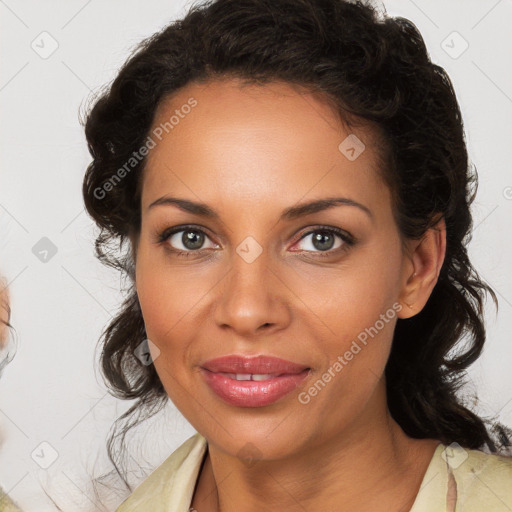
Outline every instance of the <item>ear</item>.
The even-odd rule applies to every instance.
[[[440,271],[444,261],[446,249],[446,226],[445,221],[442,216],[433,227],[427,230],[420,240],[412,240],[407,242],[407,260],[404,266],[404,278],[399,300],[404,306],[398,314],[398,318],[409,318],[417,314],[423,309],[429,298],[438,279]]]

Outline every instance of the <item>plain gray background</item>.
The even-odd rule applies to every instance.
[[[0,0],[0,34],[2,49],[0,88],[1,120],[0,267],[10,284],[14,324],[19,340],[18,353],[0,380],[0,485],[27,511],[57,510],[45,494],[45,489],[63,510],[112,510],[123,499],[122,491],[96,500],[90,479],[109,469],[105,462],[105,438],[111,423],[128,406],[109,396],[95,368],[95,348],[100,334],[121,302],[119,275],[99,265],[93,254],[94,227],[82,208],[81,183],[89,158],[77,113],[90,95],[113,78],[135,44],[185,12],[187,4],[180,0],[108,0],[28,1]],[[383,2],[389,14],[410,18],[422,32],[433,61],[445,68],[453,81],[463,113],[470,157],[479,171],[480,187],[473,209],[475,228],[469,252],[477,269],[494,288],[500,300],[499,314],[487,307],[488,344],[484,354],[469,372],[468,397],[477,391],[481,401],[474,406],[481,415],[498,415],[502,422],[512,427],[512,274],[509,267],[512,260],[512,71],[511,0],[391,0]],[[140,444],[132,444],[132,483],[136,483],[195,431],[172,406],[152,425],[150,437],[147,426],[139,429]],[[41,248],[48,251],[47,261],[41,261]]]

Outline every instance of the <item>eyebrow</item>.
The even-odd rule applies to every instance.
[[[328,198],[320,199],[287,208],[281,214],[280,220],[291,220],[339,206],[350,206],[355,207],[363,211],[373,220],[373,214],[369,208],[351,199],[342,197],[330,197]],[[164,196],[151,203],[148,207],[149,210],[157,206],[168,205],[173,205],[186,212],[212,219],[219,219],[219,214],[206,204],[169,196]]]

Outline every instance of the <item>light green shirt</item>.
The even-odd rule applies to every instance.
[[[512,457],[487,454],[481,451],[464,449],[455,443],[449,446],[440,443],[437,447],[427,469],[418,493],[410,512],[512,512]],[[186,512],[190,510],[195,486],[201,465],[207,449],[207,444],[204,437],[197,433],[184,443],[153,472],[119,507],[115,512]],[[449,490],[456,500],[455,505],[451,506],[448,498]]]
[[[4,491],[0,488],[0,512],[21,512],[21,509],[18,508]]]

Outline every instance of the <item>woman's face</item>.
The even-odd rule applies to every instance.
[[[361,435],[386,413],[383,373],[390,348],[404,286],[412,272],[412,264],[405,255],[393,216],[390,192],[377,172],[377,152],[369,130],[346,131],[328,106],[311,93],[301,93],[284,83],[240,87],[235,79],[189,85],[159,107],[150,135],[156,144],[149,153],[144,176],[141,202],[142,224],[136,252],[136,286],[157,371],[170,398],[189,421],[209,441],[233,456],[251,451],[262,459],[280,458],[324,443],[338,435],[349,441],[353,435]],[[272,366],[214,366],[210,360],[229,355],[246,356],[272,356],[297,364],[295,368]],[[344,198],[329,208],[315,208],[301,213],[301,205],[332,198]],[[238,381],[225,373],[262,374],[262,381]],[[205,207],[180,208],[171,198]]]

